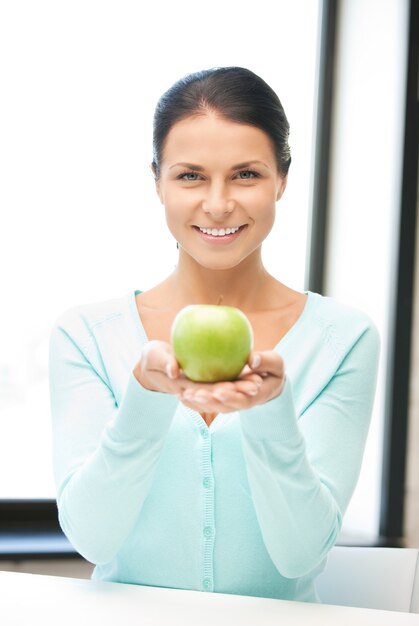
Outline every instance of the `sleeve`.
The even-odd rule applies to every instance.
[[[108,562],[114,557],[133,528],[151,484],[155,468],[165,441],[178,400],[174,396],[144,389],[131,372],[122,401],[118,407],[109,385],[89,358],[89,338],[77,341],[74,334],[57,322],[51,330],[49,348],[49,381],[52,424],[53,466],[56,485],[59,522],[68,539],[80,554],[95,565]]]
[[[334,544],[341,527],[343,515],[354,490],[359,474],[374,402],[380,347],[379,334],[374,324],[370,324],[343,359],[332,378],[298,419],[295,407],[292,382],[287,374],[282,392],[279,396],[264,404],[241,412],[242,439],[249,481],[255,508],[265,545],[278,571],[285,577],[296,578],[307,574],[320,564]]]

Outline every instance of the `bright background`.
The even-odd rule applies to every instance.
[[[188,72],[219,65],[242,65],[260,74],[278,93],[290,120],[293,160],[287,192],[278,207],[278,220],[266,246],[266,262],[272,272],[298,289],[303,289],[313,143],[313,122],[317,37],[318,3],[308,0],[298,7],[286,2],[278,2],[270,19],[271,3],[237,3],[213,2],[204,17],[175,3],[99,2],[54,2],[10,2],[3,5],[0,26],[1,83],[6,97],[0,104],[1,144],[1,205],[6,209],[0,257],[3,302],[0,329],[1,430],[0,435],[0,498],[54,498],[50,454],[50,418],[47,375],[49,330],[55,318],[68,307],[148,288],[171,273],[177,257],[176,245],[167,228],[149,168],[152,157],[152,118],[157,99],[172,83]]]
[[[183,74],[210,67],[232,65],[246,66],[264,78],[278,93],[290,122],[292,161],[286,193],[280,201],[275,226],[264,246],[264,259],[269,272],[296,290],[306,290],[306,257],[312,189],[320,2],[313,0],[229,3],[213,0],[210,5],[185,6],[163,0],[149,4],[130,1],[7,1],[0,3],[0,81],[3,93],[0,103],[0,201],[3,216],[0,261],[2,272],[2,306],[0,316],[0,499],[55,498],[52,474],[48,370],[48,338],[54,319],[70,306],[121,296],[136,289],[145,290],[169,275],[177,259],[176,244],[168,231],[149,167],[152,157],[152,120],[155,104],[162,93]],[[388,320],[386,316],[392,240],[391,226],[397,219],[396,192],[397,178],[392,177],[387,149],[394,149],[399,127],[391,128],[390,144],[382,134],[379,138],[380,153],[367,154],[378,145],[370,128],[395,121],[402,101],[392,91],[402,85],[396,74],[403,59],[403,0],[347,1],[347,45],[353,47],[353,57],[343,49],[341,90],[337,121],[342,127],[335,146],[336,176],[332,207],[335,214],[329,234],[328,293],[371,314],[385,338]],[[382,402],[385,384],[382,370],[371,434],[360,482],[345,519],[344,534],[373,534],[377,531],[380,489]],[[385,226],[383,242],[374,238],[374,260],[370,254],[377,221]],[[359,88],[347,99],[354,80],[359,80]],[[373,65],[366,63],[365,51],[373,52]],[[358,50],[360,27],[365,35]],[[367,116],[362,118],[364,103],[368,103]]]

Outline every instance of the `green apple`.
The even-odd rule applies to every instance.
[[[202,304],[198,305],[189,305],[180,310],[173,322],[171,330],[171,339],[175,357],[186,376],[191,380],[201,382],[212,382],[232,380],[236,379],[244,367],[253,346],[253,331],[250,322],[244,313],[236,307],[216,305]]]

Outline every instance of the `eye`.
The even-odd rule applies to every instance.
[[[254,178],[258,178],[260,176],[258,172],[247,170],[241,170],[238,174],[241,180],[250,180]]]
[[[187,171],[189,172],[184,172],[178,176],[177,177],[178,180],[182,180],[187,181],[194,182],[199,179],[195,177],[199,176],[198,175],[197,172]]]
[[[187,182],[194,182],[198,181],[200,177],[198,173],[193,171],[186,171],[176,176],[177,180],[181,180]],[[237,173],[240,180],[250,180],[261,177],[258,172],[249,170],[242,170]]]

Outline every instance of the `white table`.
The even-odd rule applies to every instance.
[[[390,626],[419,625],[419,614],[353,608],[213,593],[171,589],[59,577],[8,572],[0,572],[0,626],[20,625],[65,626],[123,626],[127,625],[146,626],[326,626]]]

